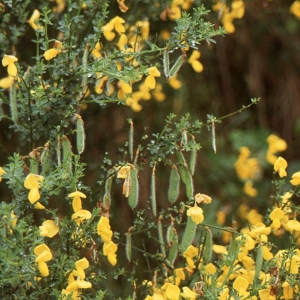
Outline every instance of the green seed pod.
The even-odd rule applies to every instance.
[[[174,221],[172,217],[171,222],[172,223],[168,226],[166,235],[166,239],[168,244],[173,241],[174,235],[173,228],[174,230]]]
[[[168,258],[171,264],[172,265],[173,265],[175,260],[177,256],[178,250],[178,235],[175,228],[172,229],[173,233],[173,240],[169,242],[169,253]]]
[[[212,139],[212,147],[214,151],[215,154],[217,152],[216,143],[215,127],[214,119],[211,120],[212,126],[211,124]]]
[[[79,154],[82,154],[85,148],[85,136],[84,123],[81,117],[82,116],[77,115],[76,124],[77,142],[77,150]]]
[[[197,154],[197,150],[196,147],[192,147],[191,150],[190,160],[189,165],[191,175],[194,175],[196,163]],[[195,139],[193,135],[192,137],[192,141],[193,145],[196,145]]]
[[[165,244],[163,237],[163,233],[161,221],[161,219],[159,216],[158,220],[158,224],[157,222],[158,228],[158,236],[161,250],[161,254],[164,256],[162,257],[166,257]]]
[[[49,142],[47,142],[44,147],[44,149],[41,155],[42,175],[43,174],[48,174],[51,168],[51,160],[49,146]]]
[[[131,232],[132,228],[130,227],[126,235],[126,246],[125,244],[126,257],[130,263],[131,260],[132,246]]]
[[[128,197],[128,201],[131,208],[135,208],[137,206],[139,198],[139,188],[138,173],[136,168],[132,165],[131,166],[130,172],[131,184],[131,188],[130,193]]]
[[[12,118],[12,121],[16,124],[18,121],[18,113],[17,104],[16,87],[16,83],[14,82],[12,86],[10,88],[9,92],[10,106]]]
[[[82,77],[83,95],[87,92],[87,81],[88,75],[87,71],[88,59],[89,49],[89,45],[87,44],[85,48],[82,60],[82,73],[83,73]]]
[[[70,174],[72,174],[72,153],[72,147],[70,142],[68,138],[64,135],[61,140],[63,152],[63,163],[65,166],[65,170]]]
[[[61,164],[61,140],[59,136],[57,138],[57,145],[56,149],[57,163],[59,167]]]
[[[155,183],[156,178],[155,174],[156,170],[156,166],[154,165],[152,172],[151,181],[151,197],[152,211],[155,216],[157,215],[156,209],[157,211],[156,204],[156,181]]]
[[[128,120],[128,121],[130,125],[129,134],[129,143],[128,145],[129,149],[129,153],[130,159],[132,162],[133,158],[133,143],[134,129],[134,125],[131,119]]]
[[[180,180],[180,176],[177,168],[176,165],[173,165],[172,168],[169,181],[168,198],[168,200],[172,203],[173,203],[178,199],[179,195]]]
[[[169,53],[167,49],[167,47],[164,51],[163,56],[163,61],[164,73],[167,79],[171,78],[170,77],[170,72],[169,57]]]
[[[259,278],[260,272],[262,268],[263,258],[262,245],[260,242],[256,248],[256,252],[255,269],[255,273],[253,281],[253,286],[255,287],[257,285]]]
[[[194,193],[194,189],[193,180],[191,174],[188,169],[187,164],[184,157],[182,152],[181,151],[177,151],[177,155],[179,166],[179,170],[182,182],[184,183],[186,190],[186,194],[188,198],[188,199],[192,198]]]
[[[206,232],[206,236],[204,246],[203,259],[205,264],[206,264],[210,261],[212,253],[212,248],[213,244],[212,237],[212,233],[209,227],[205,227]]]
[[[180,249],[182,253],[186,251],[189,246],[191,245],[194,238],[195,233],[196,229],[197,226],[195,222],[192,221],[191,217],[188,217],[186,226],[182,239],[180,246]]]
[[[184,56],[182,55],[180,55],[174,64],[169,72],[169,78],[171,78],[175,76],[181,67],[182,65],[185,61]]]
[[[108,171],[108,175],[107,178],[105,182],[105,192],[103,198],[103,208],[107,210],[109,210],[109,209],[111,205],[111,189],[114,176],[114,171],[115,170],[111,169]]]

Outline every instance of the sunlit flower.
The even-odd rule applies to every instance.
[[[90,219],[91,219],[92,215],[88,210],[79,210],[75,212],[72,216],[72,220],[75,221],[78,226],[80,226],[85,220]]]
[[[290,180],[290,183],[295,186],[300,184],[300,171],[297,172],[292,175],[292,180]]]
[[[44,55],[43,55],[46,60],[50,60],[54,58],[60,53],[61,53],[62,49],[62,43],[59,41],[55,40],[53,48],[49,49],[50,50],[45,51]]]
[[[203,211],[200,207],[196,206],[189,208],[187,212],[187,216],[190,216],[194,223],[195,222],[197,225],[203,222],[204,218]]]
[[[59,231],[59,226],[52,220],[47,220],[43,222],[42,226],[39,227],[40,232],[40,236],[46,236],[51,238],[55,236]]]
[[[175,76],[170,79],[169,80],[168,82],[170,86],[174,89],[180,89],[182,85],[181,81],[177,79],[178,74],[178,72]]]
[[[149,89],[154,89],[156,85],[156,82],[155,77],[160,77],[161,75],[161,74],[156,67],[151,67],[147,69],[148,73],[148,75],[145,80],[145,84],[148,88]]]
[[[1,166],[0,168],[0,183],[2,180],[2,175],[5,174],[6,174],[6,172]]]
[[[115,254],[118,248],[116,244],[113,242],[111,241],[107,243],[104,243],[103,248],[103,253],[106,257],[107,255],[108,261],[109,261],[111,265],[115,266],[117,262],[116,255],[117,254]]]
[[[167,287],[165,292],[166,294],[167,299],[172,300],[178,300],[180,296],[180,291],[179,287],[176,286],[172,284],[169,284]]]
[[[9,76],[15,77],[17,74],[17,68],[15,64],[16,61],[18,61],[18,58],[12,55],[8,55],[4,54],[4,56],[2,60],[2,64],[5,68],[7,65],[7,71]]]
[[[300,2],[299,0],[295,0],[297,1],[294,1],[290,7],[290,11],[294,16],[295,14],[296,18],[300,19]]]
[[[42,244],[37,246],[34,248],[34,253],[37,257],[35,261],[38,265],[39,270],[42,276],[46,277],[49,276],[49,270],[47,265],[46,262],[51,260],[52,259],[52,255],[51,251],[47,245],[46,244]]]
[[[233,283],[233,288],[237,291],[239,296],[248,296],[249,292],[246,292],[247,289],[249,285],[249,282],[244,278],[240,276],[239,275]]]
[[[286,160],[284,158],[280,157],[279,156],[274,165],[274,170],[279,173],[279,175],[281,178],[287,176],[287,172],[286,171],[287,165],[288,165]]]
[[[189,268],[192,269],[196,268],[193,258],[198,255],[199,251],[200,250],[192,245],[191,244],[183,254],[184,259],[185,258]]]
[[[28,200],[29,200],[32,205],[40,199],[40,195],[39,190],[40,184],[43,180],[44,179],[43,176],[30,173],[26,178],[24,182],[24,186],[25,188],[30,190],[29,194],[28,195]]]
[[[75,191],[77,192],[74,192],[68,195],[69,198],[73,198],[72,205],[74,212],[76,212],[82,209],[82,205],[81,198],[86,198],[86,195],[79,191]]]
[[[210,196],[203,194],[199,193],[195,195],[195,201],[199,204],[203,202],[203,203],[208,204],[212,202],[212,198]]]
[[[125,1],[126,0],[117,0],[117,3],[118,1],[120,11],[124,13],[128,11],[126,10],[130,9],[126,6]]]
[[[284,217],[284,213],[280,208],[276,208],[271,212],[270,217],[270,218],[273,222],[272,221],[271,227],[275,229],[276,230],[278,230],[280,228],[281,224],[280,220]]]
[[[14,81],[14,77],[10,76],[9,76],[2,78],[0,81],[0,88],[7,89],[8,89],[13,85]]]
[[[293,220],[288,221],[286,225],[285,223],[285,226],[286,230],[290,231],[290,233],[295,232],[293,231],[299,232],[300,230],[300,222],[296,220],[293,219]]]
[[[199,51],[197,50],[193,50],[193,51],[189,59],[188,58],[188,63],[190,63],[195,71],[195,72],[199,73],[203,71],[203,69],[204,69],[202,64],[201,63],[198,59],[199,59],[201,55]]]
[[[107,217],[101,216],[101,217],[98,223],[97,227],[98,235],[100,235],[103,241],[106,243],[110,242],[112,237],[113,233],[110,228],[111,228],[109,223],[109,219]]]
[[[40,18],[40,13],[36,8],[33,12],[33,13],[29,20],[27,21],[31,27],[35,30],[39,29],[38,28],[38,27],[35,22],[36,20]]]

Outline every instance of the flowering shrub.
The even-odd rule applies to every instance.
[[[10,108],[10,113],[1,112],[1,118],[10,121],[10,131],[18,135],[18,147],[0,168],[0,183],[8,187],[10,200],[0,204],[1,241],[0,266],[0,295],[4,299],[181,299],[294,299],[299,296],[298,277],[300,254],[296,246],[299,241],[300,224],[297,218],[299,209],[294,199],[299,195],[300,171],[289,175],[286,159],[275,156],[287,147],[286,142],[274,135],[268,137],[269,148],[265,156],[274,168],[272,205],[265,218],[258,212],[242,204],[238,209],[240,218],[248,226],[227,227],[206,223],[206,206],[213,205],[213,198],[194,189],[194,175],[197,170],[196,155],[201,146],[196,140],[204,127],[211,131],[213,151],[217,152],[215,126],[223,119],[208,115],[207,122],[192,121],[189,113],[177,119],[171,113],[166,119],[166,124],[160,133],[152,133],[150,142],[145,135],[136,148],[133,121],[129,119],[128,138],[124,146],[122,159],[113,162],[104,157],[97,187],[83,183],[87,167],[83,156],[89,136],[82,115],[89,105],[107,106],[115,103],[127,105],[136,113],[142,109],[142,102],[153,98],[160,102],[165,100],[165,87],[177,90],[183,85],[177,77],[185,61],[191,72],[201,73],[204,68],[198,47],[203,42],[212,43],[215,36],[225,34],[225,30],[206,21],[208,11],[191,0],[176,0],[166,3],[155,1],[140,1],[141,7],[136,9],[142,14],[125,15],[134,7],[134,2],[97,0],[82,1],[52,1],[31,11],[29,0],[0,6],[3,17],[0,36],[3,54],[2,65],[5,69],[5,76],[0,80],[1,98],[5,106]],[[244,193],[254,198],[258,193],[254,186],[261,176],[261,165],[245,145],[235,163],[236,174],[244,182]],[[133,213],[132,226],[125,229],[125,234],[114,231],[117,220],[114,191],[119,189],[121,180],[123,184],[122,198]],[[234,31],[233,20],[242,18],[244,13],[244,1],[234,0],[230,7],[219,1],[212,8],[222,14],[222,22],[229,33]],[[158,198],[157,171],[163,167],[170,174],[165,204]],[[151,169],[149,202],[144,208],[139,201],[140,194],[146,192],[140,186],[147,167]],[[36,38],[31,42],[36,52],[29,58],[23,58],[19,46],[28,31]],[[157,30],[157,41],[151,35],[151,22],[158,17],[169,25],[169,30]],[[229,245],[219,245],[213,240],[216,232],[222,232]],[[146,273],[140,270],[140,255],[146,260],[148,269]],[[282,250],[276,243],[279,237],[290,241]],[[252,99],[250,104],[241,108],[238,113],[257,103],[259,99]],[[218,223],[223,226],[224,216],[218,214]],[[297,7],[294,3],[290,10],[297,16]],[[148,153],[147,161],[141,154],[145,149]],[[19,22],[18,31],[13,25],[16,18]],[[115,13],[117,7],[117,16],[110,15],[109,8]],[[291,177],[288,184],[284,180]]]

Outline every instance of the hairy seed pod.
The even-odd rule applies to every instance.
[[[157,224],[158,226],[158,236],[160,245],[161,253],[164,256],[162,257],[166,257],[165,246],[165,242],[164,242],[162,226],[161,221],[161,217],[159,217],[158,220]]]
[[[196,224],[191,218],[192,217],[188,217],[187,220],[186,226],[182,239],[180,246],[180,249],[182,253],[186,251],[189,246],[191,245],[194,238],[197,225]]]
[[[156,170],[156,166],[154,165],[152,172],[151,181],[151,197],[152,211],[155,216],[157,215],[156,208],[156,181],[155,183],[156,178],[155,174]]]
[[[209,227],[205,227],[206,233],[205,241],[204,245],[203,260],[207,265],[209,261],[210,261],[212,253],[212,248],[213,244],[212,239],[212,233]]]
[[[61,139],[59,135],[57,138],[57,144],[56,151],[57,163],[59,167],[61,164]]]
[[[182,65],[185,61],[185,59],[183,55],[180,55],[172,67],[169,72],[169,78],[171,78],[175,76],[181,67]]]
[[[131,166],[130,172],[131,184],[131,188],[130,193],[128,197],[128,201],[131,208],[135,208],[137,206],[139,198],[139,188],[138,173],[136,168],[132,165]]]
[[[89,45],[87,44],[85,48],[82,60],[82,80],[83,92],[83,96],[86,93],[87,89],[87,81],[88,75],[87,71],[88,59],[89,49]]]
[[[131,260],[132,246],[131,230],[133,229],[130,227],[126,235],[126,246],[125,244],[126,257],[130,263]]]
[[[166,48],[163,53],[163,61],[164,73],[167,79],[169,79],[170,75],[169,72],[170,74],[169,58],[169,53],[167,49],[168,48]]]
[[[128,121],[130,125],[129,134],[129,144],[128,142],[129,152],[130,159],[132,162],[133,158],[133,143],[134,129],[134,125],[131,119],[128,120]]]
[[[175,228],[172,229],[173,233],[172,239],[169,243],[169,253],[168,258],[171,264],[172,265],[173,265],[175,260],[177,256],[178,250],[178,235]]]
[[[182,130],[181,132],[182,136],[182,143],[184,146],[187,145],[188,141],[187,133],[186,130]]]
[[[179,196],[180,178],[180,177],[177,166],[173,164],[172,168],[169,181],[168,196],[168,200],[172,203],[176,202]]]
[[[179,165],[178,166],[182,182],[184,183],[186,190],[186,194],[189,200],[190,199],[193,197],[194,192],[194,188],[193,179],[189,170],[188,169],[187,164],[182,152],[181,151],[177,151],[177,156]]]
[[[82,154],[85,148],[85,136],[84,123],[81,117],[82,116],[77,115],[76,123],[76,127],[77,145],[77,150],[79,154]]]
[[[217,152],[216,143],[215,127],[215,124],[214,119],[211,120],[212,126],[211,124],[212,139],[212,147],[214,151],[215,154]]]
[[[256,248],[256,252],[255,269],[255,273],[253,281],[253,285],[255,288],[255,286],[258,282],[260,274],[262,268],[263,258],[262,246],[261,241]]]
[[[197,150],[195,146],[193,147],[192,145],[191,152],[189,166],[190,171],[191,175],[194,175],[196,163],[197,154]],[[192,141],[193,145],[196,145],[195,138],[196,137],[192,136]]]
[[[72,148],[71,143],[68,138],[64,135],[61,140],[63,152],[63,163],[65,166],[65,170],[70,174],[72,174],[72,153]]]
[[[18,116],[17,101],[16,88],[16,84],[15,81],[11,87],[10,86],[9,93],[10,107],[11,111],[12,121],[16,124],[18,121]]]
[[[49,142],[47,142],[44,147],[43,151],[41,155],[41,161],[42,169],[42,173],[45,174],[49,173],[51,166],[51,160],[49,146]]]
[[[114,176],[114,170],[112,169],[111,168],[108,172],[106,181],[105,182],[105,192],[103,198],[103,208],[107,210],[109,210],[109,209],[111,205],[111,189]]]

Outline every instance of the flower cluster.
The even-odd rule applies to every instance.
[[[39,187],[40,189],[40,184],[44,179],[44,177],[40,175],[30,173],[26,178],[24,182],[24,186],[25,188],[30,190],[28,195],[28,199],[30,202],[30,203],[35,205],[35,208],[39,209],[43,209],[44,207],[38,202],[37,202],[40,198]]]
[[[2,65],[5,67],[7,67],[8,76],[1,79],[0,82],[0,88],[8,89],[9,88],[13,85],[15,78],[17,75],[17,68],[15,64],[16,61],[18,61],[18,58],[12,55],[7,55],[5,54],[2,60]]]
[[[243,0],[233,0],[231,6],[232,7],[228,7],[224,1],[219,1],[215,4],[214,4],[212,8],[213,10],[218,12],[221,16],[221,21],[225,28],[227,33],[229,34],[235,32],[235,27],[233,23],[234,19],[240,19],[244,16],[245,10],[245,6]]]
[[[93,287],[91,286],[93,285],[89,282],[84,280],[86,276],[84,270],[88,268],[89,267],[89,263],[87,259],[83,258],[75,262],[75,266],[74,270],[71,271],[68,277],[68,285],[65,290],[63,288],[62,293],[63,299],[67,298],[68,295],[72,295],[72,299],[78,299],[79,296],[81,292],[81,289],[85,289]]]
[[[106,257],[107,255],[108,260],[111,264],[111,265],[115,266],[117,262],[117,258],[116,253],[118,248],[116,244],[112,241],[112,237],[113,233],[111,230],[110,223],[109,225],[109,220],[107,217],[101,216],[97,226],[98,235],[101,236],[102,239],[104,243],[103,246],[103,253]]]
[[[35,261],[38,265],[39,270],[42,276],[45,277],[49,276],[49,269],[46,263],[52,259],[52,255],[51,251],[47,245],[46,244],[43,244],[39,245],[34,248],[34,253],[37,257]]]

